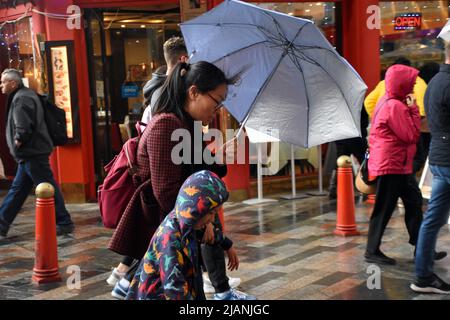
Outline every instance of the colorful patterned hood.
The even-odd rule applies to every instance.
[[[224,183],[215,173],[205,170],[193,174],[185,181],[181,188],[176,201],[175,210],[175,216],[179,222],[182,236],[182,238],[186,238],[192,231],[195,224],[199,219],[215,208],[223,204],[228,198],[229,194]]]

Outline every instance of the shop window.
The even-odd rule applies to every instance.
[[[24,78],[25,85],[41,93],[47,93],[46,76],[45,68],[38,42],[44,39],[43,34],[34,35],[32,28],[32,18],[25,18],[13,23],[9,23],[5,25],[0,30],[0,58],[3,68],[14,68],[20,70]]]
[[[413,66],[420,69],[425,65],[429,63],[442,63],[444,60],[444,41],[436,37],[449,18],[450,1],[384,1],[380,3],[381,12],[380,53],[382,75],[382,79],[386,70],[394,61],[400,57],[405,57],[410,60]]]

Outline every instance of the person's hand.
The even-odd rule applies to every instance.
[[[226,253],[228,257],[228,264],[227,264],[229,272],[230,271],[237,270],[239,266],[239,259],[236,251],[232,246],[230,249],[226,251]]]
[[[237,163],[237,159],[238,155],[237,156],[238,148],[237,141],[236,139],[232,139],[224,144],[218,149],[222,156],[223,162],[223,164],[228,164]]]
[[[214,229],[212,223],[208,223],[205,228],[204,236],[203,237],[202,241],[203,243],[212,245],[214,242]]]
[[[408,94],[406,97],[405,101],[408,107],[412,107],[416,105],[416,99],[414,95],[415,94]]]

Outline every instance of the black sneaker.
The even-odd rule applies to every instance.
[[[73,232],[75,227],[73,223],[65,225],[56,225],[56,232],[58,236],[68,234]]]
[[[423,279],[416,279],[416,281],[410,285],[410,287],[413,291],[421,293],[429,293],[446,294],[450,294],[450,285],[448,284],[437,276],[438,275],[433,274],[430,278],[425,280]]]
[[[372,254],[367,252],[365,253],[364,258],[365,256],[365,261],[371,263],[383,264],[390,265],[394,265],[396,264],[396,260],[392,258],[388,257],[383,253],[379,250],[377,252]]]
[[[447,252],[445,251],[441,251],[439,252],[435,252],[434,255],[434,260],[438,261],[439,260],[443,259],[447,256]]]

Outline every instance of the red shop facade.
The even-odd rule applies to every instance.
[[[68,145],[56,148],[51,157],[52,168],[68,202],[95,201],[97,187],[104,177],[103,167],[120,149],[123,141],[134,134],[132,125],[139,118],[142,111],[142,98],[140,90],[132,91],[147,81],[154,70],[164,63],[162,44],[169,37],[180,34],[178,23],[212,8],[222,2],[217,0],[148,0],[144,1],[94,0],[51,0],[17,1],[15,8],[11,0],[0,0],[0,70],[10,67],[21,69],[28,85],[39,92],[50,94],[55,99],[59,96],[68,98],[60,101],[69,113],[68,122],[72,139]],[[414,40],[428,37],[431,42],[435,31],[444,24],[443,19],[448,18],[448,1],[407,1],[347,0],[322,2],[312,1],[251,1],[263,7],[311,19],[321,28],[327,38],[358,72],[371,90],[379,82],[381,72],[395,57],[395,52]],[[228,187],[239,199],[254,196],[254,181],[250,164],[240,165],[229,165],[229,173],[226,179]],[[6,96],[0,95],[0,154],[9,180],[14,176],[15,165],[9,154],[4,137],[6,113]],[[431,20],[407,32],[392,32],[396,14],[422,10],[421,20]],[[374,13],[368,9],[375,5],[382,13],[378,28],[368,27],[368,22]],[[217,125],[224,129],[235,126],[225,110],[218,119]],[[63,61],[62,66],[67,68],[69,78],[59,77],[54,63],[55,59]],[[277,179],[289,187],[289,177],[280,174]],[[440,62],[442,58],[436,50],[436,56],[427,56],[427,59]],[[410,57],[416,64],[424,57]],[[298,177],[299,181],[307,175],[299,172]],[[419,2],[419,9],[412,7]],[[131,89],[123,92],[123,87]]]

